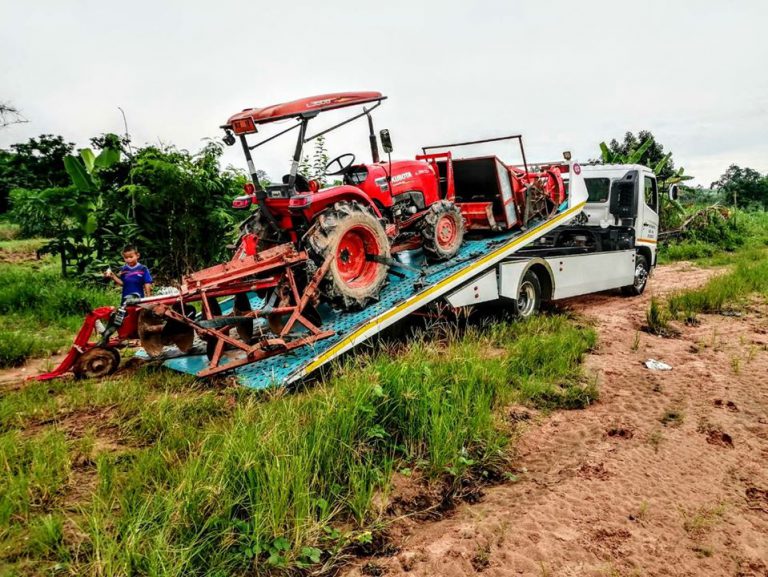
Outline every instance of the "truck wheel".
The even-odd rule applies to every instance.
[[[431,205],[425,217],[421,230],[423,242],[423,249],[430,260],[447,260],[456,255],[462,245],[464,233],[464,221],[460,210],[453,202],[443,200]]]
[[[649,276],[649,269],[648,262],[645,256],[638,254],[636,256],[636,264],[633,284],[621,288],[623,294],[630,296],[638,296],[643,293],[646,287]]]
[[[319,215],[319,220],[308,240],[310,252],[319,267],[330,254],[334,257],[321,287],[324,296],[333,304],[344,310],[363,309],[370,301],[378,299],[379,293],[387,278],[387,266],[367,258],[367,254],[390,258],[390,247],[386,232],[376,216],[356,202],[336,202],[333,207]]]
[[[514,303],[514,311],[516,316],[520,318],[528,318],[538,313],[541,306],[541,287],[539,279],[535,272],[531,271],[527,271],[523,277],[518,290],[518,296]]]

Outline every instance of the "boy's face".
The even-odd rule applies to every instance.
[[[123,256],[125,264],[131,267],[135,266],[138,263],[140,255],[137,251],[128,251],[123,253]]]

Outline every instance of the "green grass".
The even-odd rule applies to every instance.
[[[10,241],[18,238],[20,234],[20,228],[18,225],[8,222],[4,221],[0,221],[0,241]]]
[[[119,299],[116,293],[70,280],[62,279],[55,263],[51,258],[45,261],[21,265],[0,264],[0,367],[15,366],[23,363],[29,357],[45,356],[67,347],[82,323],[84,314],[93,307],[105,304],[115,304]]]
[[[768,295],[768,259],[764,250],[758,251],[754,250],[743,253],[732,259],[735,263],[731,270],[715,277],[700,288],[680,292],[669,297],[668,302],[669,310],[673,316],[678,317],[682,315],[689,318],[697,313],[717,313],[729,310],[736,310],[742,308],[750,295]]]
[[[24,255],[34,257],[37,250],[41,248],[48,241],[45,239],[14,239],[0,240],[0,261],[15,255]],[[2,234],[0,229],[0,235]]]
[[[502,416],[504,405],[517,401],[546,409],[583,407],[595,400],[598,391],[581,375],[580,359],[595,343],[595,331],[563,316],[544,316],[521,322],[496,322],[464,332],[443,331],[440,341],[419,337],[393,353],[385,346],[368,355],[349,358],[327,381],[290,394],[277,392],[254,394],[240,388],[211,388],[169,371],[144,369],[129,377],[83,383],[33,383],[0,399],[0,440],[4,471],[13,472],[0,491],[6,530],[0,534],[0,562],[20,572],[41,573],[57,564],[74,575],[232,575],[331,566],[348,546],[368,544],[381,522],[372,503],[375,495],[386,492],[391,471],[407,468],[452,490],[460,490],[469,478],[501,477],[508,461],[508,446],[512,433]],[[93,487],[73,503],[65,488],[77,486]],[[85,433],[62,435],[73,423],[90,423]]]

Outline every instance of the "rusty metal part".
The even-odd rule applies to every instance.
[[[237,317],[252,311],[250,300],[248,297],[247,293],[239,293],[235,295],[232,316]],[[247,319],[237,322],[235,326],[240,339],[247,343],[249,343],[253,337],[254,330],[252,317]]]
[[[158,316],[153,310],[143,309],[139,312],[137,330],[141,345],[150,357],[156,357],[162,354],[164,346],[163,341],[162,334],[165,324],[165,320],[162,316]]]
[[[109,347],[93,347],[83,353],[78,358],[73,367],[73,371],[76,378],[80,379],[85,378],[99,378],[107,376],[114,373],[120,365],[120,357],[119,353],[116,349]]]
[[[163,313],[166,318],[190,325],[207,344],[208,367],[198,372],[197,376],[204,377],[230,370],[262,359],[287,352],[333,335],[334,331],[322,331],[308,315],[313,316],[314,302],[317,296],[319,283],[327,272],[333,257],[329,256],[315,272],[311,280],[301,292],[290,266],[284,268],[281,284],[286,295],[284,306],[277,307],[271,306],[259,310],[243,311],[238,315],[230,317],[222,317],[220,307],[216,301],[202,294],[203,316],[205,321],[219,321],[218,317],[229,321],[221,327],[218,322],[205,323],[186,317],[171,307],[164,307]],[[231,329],[243,322],[243,317],[254,318],[262,318],[271,314],[288,316],[276,337],[268,339],[262,338],[252,345],[230,335]],[[297,323],[305,327],[306,332],[298,336],[291,332]],[[224,357],[225,349],[238,350],[240,355]]]
[[[182,352],[186,353],[192,349],[194,341],[194,331],[189,325],[171,319],[167,321],[162,332],[162,339],[165,344],[173,344]]]

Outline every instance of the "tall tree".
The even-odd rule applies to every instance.
[[[664,147],[658,142],[650,131],[642,130],[636,136],[631,132],[626,133],[622,142],[612,139],[609,144],[601,141],[600,145],[602,162],[617,164],[642,164],[652,169],[662,185],[678,184],[684,181],[690,180],[694,177],[684,174],[684,168],[680,167],[675,170],[671,152],[664,152]]]
[[[711,187],[718,189],[725,195],[726,202],[731,201],[734,206],[744,208],[760,207],[768,210],[768,175],[761,175],[757,170],[732,164],[718,180],[712,183]]]
[[[64,166],[64,158],[72,152],[74,144],[65,141],[62,137],[48,134],[43,134],[24,143],[11,144],[10,150],[0,151],[0,213],[7,210],[9,192],[15,188],[38,189],[54,187],[65,187],[71,182]]]

